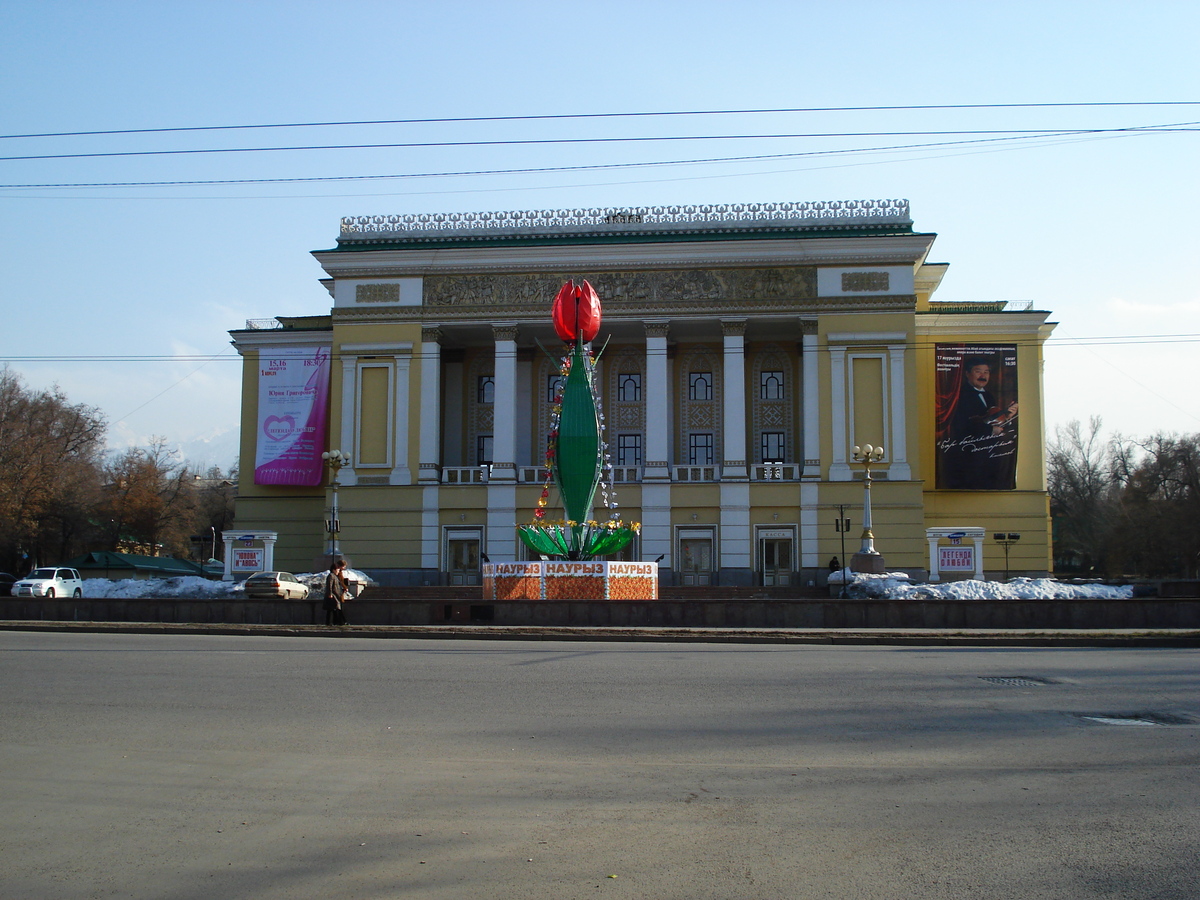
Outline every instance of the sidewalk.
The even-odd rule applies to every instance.
[[[580,641],[865,645],[972,646],[1200,647],[1200,629],[924,629],[882,628],[848,629],[818,628],[804,629],[510,626],[473,625],[343,626],[102,622],[0,621],[0,630],[80,633],[256,635],[260,636],[395,639]]]

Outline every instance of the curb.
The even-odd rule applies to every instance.
[[[724,628],[473,626],[351,626],[104,622],[0,621],[0,631],[54,632],[61,633],[192,634],[327,638],[480,640],[525,640],[626,642],[784,644],[964,646],[1139,647],[1200,647],[1200,629],[1113,629],[1105,630],[989,629],[967,630],[943,629],[750,629]]]

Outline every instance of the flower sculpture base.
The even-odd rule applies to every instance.
[[[658,600],[658,566],[655,562],[561,561],[488,563],[482,566],[484,601],[537,600],[567,600],[590,601],[621,600]]]

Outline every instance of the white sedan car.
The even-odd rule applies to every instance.
[[[44,567],[36,569],[13,585],[12,595],[18,597],[41,597],[45,598],[66,597],[82,598],[82,581],[78,571],[71,568]]]
[[[249,597],[275,597],[285,599],[303,600],[309,596],[309,587],[300,581],[292,573],[275,571],[276,572],[261,572],[250,576],[244,583],[245,594]]]

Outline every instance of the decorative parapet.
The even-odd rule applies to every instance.
[[[846,228],[886,225],[912,225],[908,200],[860,200],[722,204],[488,212],[441,213],[344,217],[341,221],[341,238],[351,240],[375,236],[440,237],[457,238],[489,235],[580,232],[599,233],[725,230],[723,229]]]

